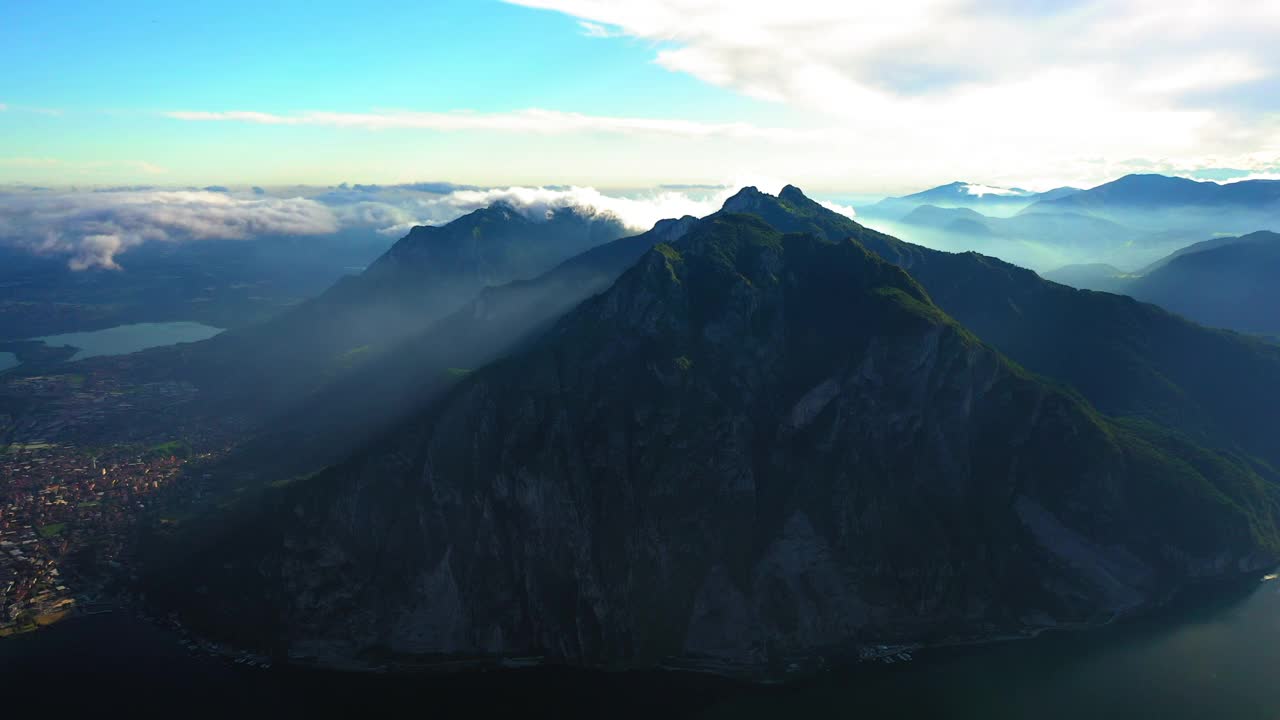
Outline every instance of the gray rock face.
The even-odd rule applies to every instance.
[[[1137,588],[1148,584],[1153,570],[1123,547],[1101,547],[1079,533],[1063,525],[1047,510],[1029,498],[1019,497],[1015,502],[1015,509],[1019,518],[1042,547],[1088,580],[1101,591],[1107,605],[1116,612],[1124,612],[1140,605],[1147,599]]]
[[[474,374],[438,406],[366,453],[285,495],[251,555],[218,560],[253,577],[237,600],[272,608],[272,633],[295,653],[348,658],[371,652],[462,655],[538,653],[581,664],[636,667],[690,654],[746,665],[873,642],[979,636],[1048,624],[1096,620],[1144,606],[1205,566],[1229,566],[1266,551],[1255,536],[1236,530],[1229,506],[1205,507],[1206,532],[1190,536],[1164,512],[1197,485],[1166,484],[1141,432],[1114,425],[1080,401],[1009,364],[943,314],[907,274],[852,243],[780,235],[753,218],[724,214],[651,251],[609,291],[583,304],[531,349]]]

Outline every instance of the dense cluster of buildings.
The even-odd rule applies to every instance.
[[[41,542],[32,527],[12,527],[0,520],[0,569],[0,636],[57,619],[70,610],[75,601],[60,575],[57,562],[50,554],[48,545]]]
[[[228,448],[235,428],[222,423],[193,422],[186,406],[196,393],[189,384],[173,382],[130,384],[108,364],[73,373],[0,377],[0,636],[50,623],[77,609],[96,606],[106,580],[131,569],[131,549],[138,520],[163,490],[179,488],[184,466],[193,461],[208,460]]]
[[[68,446],[44,444],[9,447],[0,458],[0,551],[0,633],[52,621],[73,607],[78,596],[82,600],[96,595],[97,588],[88,586],[86,578],[96,574],[67,561],[75,555],[99,567],[119,568],[127,563],[132,530],[149,497],[178,477],[186,460],[166,452],[170,447],[143,449],[112,449],[100,458]]]

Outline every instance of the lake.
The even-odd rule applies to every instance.
[[[7,352],[0,352],[0,372],[16,367],[19,363],[18,359],[13,353]]]
[[[602,673],[548,668],[444,675],[379,675],[282,668],[253,670],[185,652],[169,634],[122,614],[75,619],[36,633],[0,641],[0,677],[33,691],[43,687],[79,687],[86,707],[102,710],[110,697],[137,708],[141,699],[181,707],[193,702],[229,708],[346,711],[367,715],[404,707],[431,708],[433,714],[581,717],[814,718],[970,718],[988,720],[1020,718],[1232,718],[1270,720],[1280,716],[1280,583],[1271,582],[1183,599],[1177,608],[1149,618],[1085,632],[1051,633],[1034,640],[924,652],[915,662],[892,665],[860,665],[789,685],[763,686],[686,673]]]
[[[70,345],[80,349],[70,360],[81,360],[90,357],[127,354],[151,348],[207,339],[221,333],[221,329],[195,322],[143,323],[123,325],[97,331],[69,333],[36,338],[31,338],[52,346]]]
[[[1079,720],[1085,718],[1159,718],[1169,720],[1204,718],[1275,720],[1280,711],[1280,582],[1266,582],[1250,588],[1181,599],[1178,608],[1155,616],[1088,631],[1050,633],[1033,640],[926,653],[920,661],[904,665],[882,666],[866,673],[829,674],[803,686],[725,701],[704,717],[733,719],[792,717],[866,717]]]

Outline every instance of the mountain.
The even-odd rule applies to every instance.
[[[351,368],[265,423],[265,429],[234,454],[231,463],[264,477],[287,476],[314,469],[339,460],[396,421],[436,397],[473,369],[486,365],[543,333],[552,323],[581,302],[607,289],[618,277],[656,243],[676,241],[695,223],[695,217],[659,221],[651,231],[600,245],[570,259],[535,278],[485,288],[461,308],[436,321],[414,336],[390,345],[355,368]]]
[[[1084,191],[1065,187],[1039,194],[1018,190],[998,190],[1002,194],[969,195],[977,186],[955,183],[904,198],[891,198],[862,212],[864,219],[877,228],[929,246],[952,251],[975,251],[997,256],[1024,266],[1046,271],[1066,265],[1104,263],[1132,267],[1144,265],[1200,236],[1200,230],[1182,227],[1176,222],[1153,217],[1149,211],[1138,226],[1127,224],[1128,218],[1116,218],[1087,211],[1083,206],[1066,205],[1066,199]]]
[[[1030,271],[977,255],[930,257],[913,266],[912,273],[928,289],[935,302],[985,340],[1028,369],[1074,386],[1102,412],[1114,415],[1144,417],[1191,434],[1205,442],[1242,451],[1271,463],[1280,462],[1280,451],[1264,429],[1280,418],[1280,349],[1232,333],[1207,329],[1152,305],[1121,296],[1080,291],[1044,280]]]
[[[1021,214],[1010,217],[989,217],[968,208],[940,208],[927,204],[917,208],[901,219],[900,225],[935,230],[968,242],[970,249],[979,250],[990,248],[992,254],[1003,256],[1009,254],[1008,248],[1019,244],[1040,247],[1047,256],[1070,257],[1088,256],[1104,258],[1132,253],[1136,248],[1145,249],[1148,245],[1163,246],[1168,241],[1164,236],[1135,230],[1104,219],[1077,213],[1041,213]]]
[[[1271,232],[1259,232],[1227,242],[1217,239],[1189,248],[1129,283],[1126,292],[1207,325],[1234,329],[1242,332],[1276,334],[1280,331],[1280,235]]]
[[[901,219],[903,224],[939,230],[951,233],[981,237],[990,237],[996,234],[993,224],[996,218],[986,216],[970,208],[944,208],[932,205],[923,205],[916,208]]]
[[[565,259],[628,234],[622,224],[611,216],[589,215],[566,207],[537,220],[501,201],[440,226],[415,227],[359,275],[345,277],[324,293],[266,322],[230,331],[204,342],[152,352],[143,362],[165,373],[191,380],[222,406],[240,411],[248,407],[260,418],[284,409],[364,360],[411,337],[469,301],[485,287],[536,277]]]
[[[1280,181],[1246,181],[1224,184],[1158,175],[1130,175],[1087,190],[1064,189],[1036,195],[1010,190],[969,200],[974,187],[960,182],[901,198],[891,198],[859,211],[875,227],[933,247],[957,251],[974,250],[1003,258],[1037,270],[1049,271],[1069,265],[1110,264],[1129,270],[1141,268],[1205,236],[1239,235],[1261,228],[1280,228]]]
[[[605,292],[588,300],[513,355],[470,373],[452,391],[337,467],[279,490],[253,514],[168,572],[152,596],[181,607],[198,627],[284,654],[371,663],[408,658],[532,653],[594,666],[652,665],[674,654],[746,665],[877,642],[974,637],[1101,619],[1150,607],[1183,583],[1265,568],[1279,550],[1275,472],[1242,452],[1276,459],[1271,430],[1280,407],[1280,348],[1209,330],[1128,298],[1072,290],[991,258],[928,251],[863,227],[787,188],[775,198],[747,188],[675,241],[656,245]]]
[[[1039,193],[1035,201],[1043,201],[1054,200],[1072,195],[1082,190],[1079,188],[1067,186],[1063,186]]]
[[[313,379],[304,392],[295,392],[267,408],[258,402],[261,429],[228,458],[224,475],[250,475],[264,481],[304,474],[338,460],[455,383],[469,371],[493,361],[536,336],[580,302],[606,289],[653,244],[677,240],[695,221],[688,216],[679,220],[663,220],[647,233],[610,242],[578,255],[536,278],[487,288],[457,311],[431,322],[412,337],[374,343],[360,355],[358,364],[337,368],[325,365],[323,377]],[[749,211],[765,214],[779,226],[825,233],[829,217],[846,219],[812,202],[796,188],[788,186],[775,199],[748,187],[725,203],[725,211]],[[169,371],[167,355],[158,370]]]
[[[625,234],[625,228],[611,216],[585,215],[573,208],[562,208],[551,212],[544,218],[534,219],[505,201],[499,201],[440,227],[420,226],[414,228],[368,268],[361,278],[383,292],[387,283],[419,284],[425,282],[460,285],[465,291],[533,277],[567,258]]]
[[[1071,208],[1087,211],[1118,207],[1166,208],[1188,206],[1214,206],[1231,205],[1243,207],[1274,206],[1280,199],[1280,180],[1250,180],[1223,184],[1155,174],[1132,174],[1090,189],[1060,197],[1041,199],[1026,211],[1054,211]]]
[[[1063,197],[1038,201],[1020,212],[1025,213],[1082,213],[1114,221],[1133,228],[1147,230],[1167,230],[1174,227],[1204,235],[1217,234],[1242,234],[1251,230],[1280,226],[1280,180],[1254,180],[1220,184],[1216,182],[1148,174],[1127,176],[1091,189]]]
[[[1193,244],[1180,249],[1142,269],[1135,274],[1141,276],[1150,275],[1171,262],[1184,256],[1230,245],[1256,244],[1261,245],[1272,245],[1276,243],[1277,233],[1269,231],[1259,231],[1245,235],[1230,237],[1219,237]]]
[[[1064,187],[1040,193],[1017,188],[1002,188],[957,181],[906,196],[887,198],[867,208],[859,208],[860,212],[870,216],[892,219],[902,218],[916,208],[924,206],[970,209],[980,211],[987,215],[998,216],[1011,215],[1039,201],[1064,197],[1079,190],[1075,188]]]
[[[1266,230],[1239,237],[1217,238],[1188,246],[1133,275],[1090,268],[1068,267],[1045,276],[1068,285],[1125,294],[1160,306],[1208,326],[1227,328],[1248,333],[1275,335],[1280,329],[1280,318],[1275,311],[1280,305],[1280,235]]]
[[[791,187],[775,198],[749,188],[725,204],[758,215],[783,232],[811,232],[830,240],[853,238],[886,260],[910,272],[940,308],[991,345],[1027,369],[1075,387],[1094,405],[1109,415],[1145,417],[1202,439],[1280,464],[1280,450],[1265,429],[1280,421],[1280,348],[1231,333],[1207,329],[1160,308],[1121,296],[1076,290],[1042,278],[1030,270],[972,252],[947,253],[904,242],[830,211]]]

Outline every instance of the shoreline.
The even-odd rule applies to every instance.
[[[1133,716],[1098,713],[1112,707],[1144,708],[1163,705],[1163,717],[1193,720],[1210,708],[1280,702],[1280,693],[1266,674],[1280,658],[1280,630],[1270,621],[1280,609],[1280,586],[1257,590],[1256,577],[1240,583],[1212,592],[1195,592],[1168,612],[1154,612],[1133,623],[1113,621],[1095,632],[1040,633],[1037,643],[1013,643],[1002,637],[947,647],[935,644],[911,663],[841,663],[768,682],[703,667],[598,668],[547,662],[537,657],[497,662],[391,668],[374,673],[292,662],[261,668],[185,648],[166,618],[123,610],[102,617],[80,616],[0,646],[0,676],[29,691],[23,695],[40,707],[71,683],[82,691],[68,699],[101,713],[104,700],[132,708],[143,697],[149,705],[169,707],[195,697],[243,711],[349,708],[349,713],[368,713],[373,706],[390,710],[427,703],[445,716],[508,715],[562,717],[803,717],[869,715],[924,719],[945,716],[1014,720],[1036,714],[1054,718]],[[1204,664],[1248,679],[1247,691],[1224,687],[1204,672]],[[1149,687],[1194,688],[1191,702],[1151,694]],[[1120,675],[1141,671],[1136,684],[1113,682]],[[1258,645],[1260,631],[1277,641]],[[1206,654],[1205,632],[1215,633]]]
[[[870,647],[882,647],[883,653],[859,654],[857,646],[781,657],[759,665],[695,656],[670,656],[653,665],[587,665],[556,661],[535,653],[504,656],[447,656],[378,660],[332,655],[291,655],[285,658],[209,640],[176,621],[146,614],[121,605],[114,609],[169,635],[177,645],[185,647],[190,654],[225,663],[275,671],[298,671],[357,675],[438,677],[462,674],[505,673],[534,669],[611,674],[673,673],[683,675],[714,677],[723,680],[761,686],[785,685],[833,672],[867,672],[926,662],[945,654],[1037,640],[1051,635],[1078,636],[1141,621],[1164,622],[1178,614],[1242,601],[1260,584],[1274,578],[1274,569],[1190,583],[1174,590],[1156,602],[1131,612],[1118,612],[1101,620],[1030,627],[1018,632],[976,637],[959,637],[933,642],[887,641]],[[58,625],[93,617],[78,611]],[[909,659],[882,662],[883,657],[898,657],[905,652]]]
[[[82,349],[72,345],[50,346],[44,340],[33,339],[0,341],[0,352],[6,352],[12,354],[16,359],[18,364],[0,371],[5,372],[16,371],[23,368],[42,368],[68,362]]]

